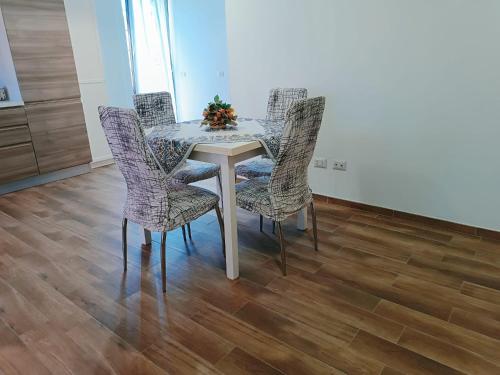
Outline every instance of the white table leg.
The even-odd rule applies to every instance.
[[[224,222],[226,251],[226,273],[228,278],[232,280],[239,278],[238,248],[237,221],[236,212],[235,174],[234,165],[234,160],[229,156],[225,156],[221,161],[221,172]]]
[[[308,223],[307,211],[307,207],[305,207],[300,211],[299,212],[297,218],[297,229],[304,231],[307,229]]]

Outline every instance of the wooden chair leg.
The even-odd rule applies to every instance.
[[[167,232],[162,232],[161,239],[161,270],[162,276],[161,274],[162,280],[162,287],[163,293],[166,293],[166,242]]]
[[[313,226],[314,246],[315,250],[318,251],[318,235],[317,228],[316,213],[313,200],[310,204],[312,218]]]
[[[145,241],[145,245],[151,245],[152,242],[152,238],[151,231],[144,229],[144,235]]]
[[[187,223],[188,235],[190,239],[192,239],[192,235],[191,230],[190,223]]]
[[[287,275],[286,262],[286,250],[283,233],[281,223],[282,222],[278,222],[278,229],[279,237],[281,252],[281,265],[283,277]]]
[[[263,217],[264,216],[260,215],[260,232],[263,232]]]
[[[222,215],[220,209],[218,205],[216,205],[215,208],[219,224],[221,235],[222,245],[222,249],[224,258],[226,258],[225,238],[224,228],[224,224]]]
[[[124,272],[128,271],[127,270],[127,225],[128,221],[127,218],[123,218],[122,223],[122,244],[123,260]]]
[[[184,242],[188,241],[187,240],[186,237],[186,230],[184,225],[182,225],[182,231]]]

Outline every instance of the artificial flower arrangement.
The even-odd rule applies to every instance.
[[[203,125],[209,125],[211,129],[226,129],[227,125],[236,126],[237,124],[236,120],[237,118],[234,108],[232,108],[230,104],[223,102],[219,96],[220,95],[216,95],[213,102],[208,103],[208,107],[204,109],[203,114],[203,121],[200,123]]]

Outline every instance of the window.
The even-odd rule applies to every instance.
[[[172,93],[172,97],[175,98],[174,90],[171,60],[170,52],[168,16],[168,0],[123,0],[128,32],[131,61],[135,93],[146,93],[162,91],[168,91]]]

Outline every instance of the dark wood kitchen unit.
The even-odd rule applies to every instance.
[[[0,27],[0,33],[5,33],[8,41],[8,51],[1,51],[3,55],[11,55],[20,92],[24,104],[14,103],[15,107],[9,107],[7,102],[0,109],[0,184],[10,183],[38,175],[42,176],[75,167],[88,165],[91,160],[90,150],[73,53],[63,0],[0,0],[0,8],[4,26]]]

